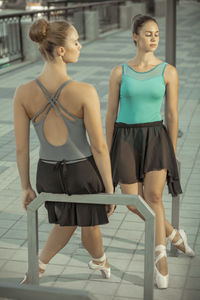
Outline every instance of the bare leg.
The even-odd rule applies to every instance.
[[[39,274],[42,275],[45,271],[46,270],[42,268],[41,263],[44,264],[48,264],[48,263],[51,259],[53,257],[65,246],[70,239],[77,227],[75,226],[61,226],[56,224],[52,229],[49,236],[47,241],[45,244],[44,248],[43,248],[39,258],[40,262],[39,263]],[[28,284],[29,280],[27,274],[26,274],[21,284]],[[46,268],[45,265],[44,268]]]
[[[140,195],[145,201],[145,199],[143,191],[143,185],[142,183],[128,184],[124,184],[120,183],[120,188],[122,193],[125,194],[136,194]],[[165,224],[166,236],[167,238],[172,232],[174,228],[173,227],[166,218],[165,220]],[[146,220],[144,218],[136,208],[135,206],[128,206],[128,209],[139,216],[142,220]],[[175,246],[179,249],[184,252],[185,252],[185,248],[183,243],[178,246]],[[177,242],[180,238],[180,236],[178,232],[177,232],[173,242]]]
[[[120,184],[120,186],[122,193],[127,194],[138,194],[142,196],[148,204],[152,207],[156,214],[156,245],[163,244],[161,245],[166,245],[166,239],[165,222],[165,218],[164,209],[161,201],[162,193],[164,186],[166,178],[166,172],[164,171],[160,171],[164,173],[161,177],[164,179],[162,180],[161,181],[160,186],[158,189],[156,183],[153,185],[155,189],[159,191],[159,195],[160,196],[156,195],[156,199],[158,199],[159,205],[153,204],[152,206],[151,200],[147,201],[146,199],[150,198],[150,192],[152,191],[147,189],[148,185],[151,187],[152,185],[151,180],[148,180],[148,176],[146,179],[145,186],[147,185],[146,189],[146,193],[143,193],[143,187],[142,183],[128,184]],[[158,263],[158,269],[161,270],[163,275],[167,274],[167,265],[166,258],[162,258]],[[138,211],[135,207],[136,206],[128,206],[129,210],[137,214],[140,218],[144,220],[144,218]],[[151,198],[153,203],[153,199],[155,199],[154,194]],[[159,217],[157,219],[157,215],[158,213]],[[149,172],[152,173],[154,172]],[[161,222],[161,227],[160,225]]]
[[[145,175],[144,182],[144,194],[145,200],[154,211],[156,216],[156,240],[155,244],[158,245],[162,245],[166,246],[166,239],[165,218],[165,214],[163,205],[162,200],[162,195],[166,179],[166,170],[162,170],[158,171],[155,171],[149,172]],[[166,257],[163,257],[158,261],[157,266],[158,270],[160,271],[162,275],[166,275],[168,273],[168,269]]]
[[[49,236],[47,241],[40,255],[40,260],[45,264],[46,264],[67,244],[77,227],[75,226],[61,226],[56,224],[52,229]]]
[[[93,258],[97,258],[97,259],[103,256],[104,255],[104,251],[102,239],[102,235],[99,226],[93,226],[89,227],[82,227],[81,230],[82,243],[85,248]],[[105,267],[109,267],[108,261],[106,261]],[[100,263],[94,260],[93,260],[96,264],[100,264]]]

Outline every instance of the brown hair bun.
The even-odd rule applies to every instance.
[[[31,28],[30,26],[29,36],[31,39],[33,41],[37,43],[42,43],[44,39],[46,39],[48,34],[49,24],[45,19],[40,19],[38,20],[32,24]]]

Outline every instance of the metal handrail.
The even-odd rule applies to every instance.
[[[4,15],[0,15],[0,19],[5,19],[11,17],[18,17],[29,16],[33,17],[35,15],[42,13],[48,13],[62,10],[69,11],[77,10],[81,10],[89,8],[102,6],[114,4],[118,4],[122,3],[122,4],[126,2],[126,0],[111,0],[113,1],[97,2],[87,4],[75,5],[68,7],[65,6],[61,7],[47,9],[35,10],[23,12],[17,12],[19,13],[14,12],[9,14]]]
[[[28,205],[27,212],[27,219],[28,241],[28,275],[30,283],[38,285],[39,284],[38,271],[38,210],[46,201],[55,202],[85,203],[90,204],[105,204],[130,205],[134,205],[138,210],[145,218],[145,248],[144,271],[144,300],[153,300],[154,276],[154,266],[155,222],[155,214],[153,211],[143,199],[141,196],[137,195],[117,194],[113,195],[107,194],[98,194],[76,195],[69,196],[64,194],[42,193]]]
[[[14,283],[6,282],[1,280],[0,285],[0,296],[6,297],[6,299],[11,298],[11,299],[26,300],[33,300],[37,299],[48,300],[78,300],[97,300],[97,299],[94,294],[88,291],[69,289],[57,288],[40,286],[36,285],[21,285]]]

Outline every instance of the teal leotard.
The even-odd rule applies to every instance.
[[[116,122],[120,122],[130,124],[145,123],[158,121],[162,119],[160,112],[166,88],[164,78],[164,71],[167,64],[168,63],[162,62],[149,71],[145,72],[138,72],[133,69],[127,64],[123,64],[122,67],[123,72],[121,81],[120,92],[120,106],[118,116]]]

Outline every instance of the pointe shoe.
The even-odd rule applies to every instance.
[[[42,277],[44,272],[45,272],[47,265],[48,264],[44,264],[41,260],[38,261],[39,269],[39,279]],[[28,275],[28,273],[26,273],[23,280],[20,282],[20,286],[22,284],[29,284]]]
[[[187,255],[191,257],[194,257],[195,255],[194,251],[191,248],[188,244],[187,239],[187,237],[185,231],[182,229],[181,228],[178,232],[175,228],[169,236],[168,235],[168,240],[170,240],[174,246],[178,246],[182,244],[183,243],[185,250],[185,251],[180,250],[182,249],[178,249],[178,250],[183,252]],[[177,232],[179,233],[180,237],[177,242],[173,242],[175,236]]]
[[[106,261],[106,257],[104,252],[104,255],[102,257],[97,259],[98,258],[92,258],[92,259],[88,264],[89,268],[93,270],[100,270],[102,274],[105,277],[103,278],[109,279],[111,275],[111,271],[110,267],[105,267]],[[93,260],[98,262],[102,262],[99,264],[95,264],[93,261]]]
[[[168,288],[169,276],[169,274],[165,275],[162,275],[159,271],[156,266],[157,263],[161,258],[166,257],[166,247],[163,245],[157,245],[155,249],[155,251],[160,251],[160,254],[156,255],[155,260],[155,280],[158,288],[160,289],[164,289]]]

